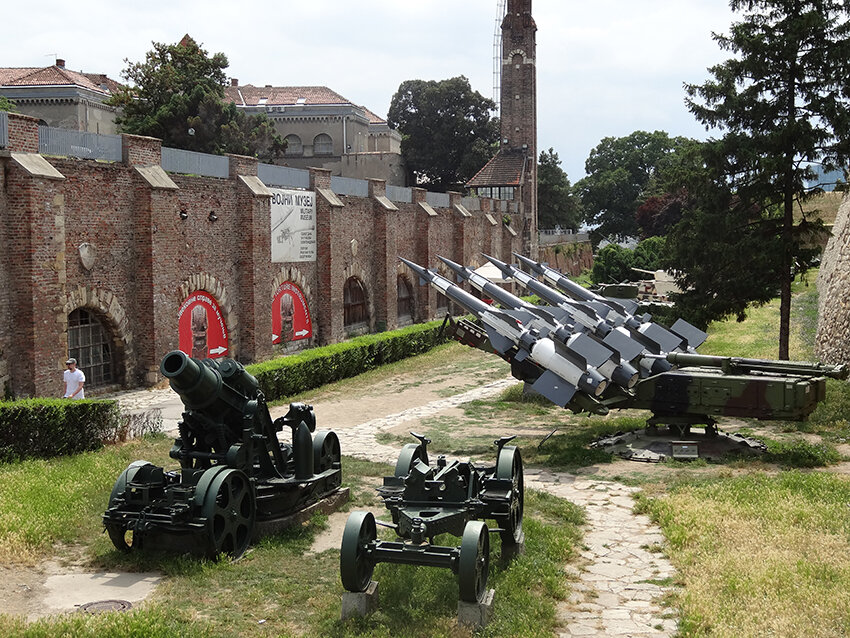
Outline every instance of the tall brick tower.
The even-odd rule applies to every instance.
[[[537,217],[536,87],[536,25],[531,13],[531,0],[507,0],[507,10],[501,26],[502,31],[500,116],[501,120],[501,136],[499,152],[466,186],[478,190],[479,194],[495,193],[498,188],[500,196],[513,192],[521,227],[524,253],[536,259],[538,252]]]

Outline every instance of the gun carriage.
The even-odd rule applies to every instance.
[[[293,402],[287,414],[273,421],[257,380],[233,359],[194,359],[180,351],[170,352],[162,359],[160,369],[185,406],[178,435],[168,455],[180,463],[179,470],[168,470],[145,461],[134,461],[116,480],[102,521],[115,547],[123,551],[144,548],[196,553],[213,558],[222,553],[238,558],[260,531],[274,529],[275,524],[338,490],[341,483],[341,456],[338,438],[333,431],[316,431],[316,420],[311,406]],[[280,442],[277,435],[286,427],[292,430],[291,442]]]
[[[366,591],[376,565],[380,562],[449,568],[458,576],[460,600],[471,602],[481,601],[485,595],[489,568],[489,534],[499,532],[503,548],[515,547],[523,541],[522,529],[523,507],[523,469],[519,449],[506,445],[515,437],[504,437],[496,441],[497,457],[495,466],[477,467],[470,461],[449,461],[441,454],[433,467],[429,464],[427,446],[430,440],[421,435],[412,433],[420,442],[407,444],[400,453],[393,476],[385,477],[379,493],[392,516],[392,523],[377,521],[371,512],[358,511],[351,514],[344,529],[340,557],[341,580],[346,590],[354,592]],[[435,537],[445,533],[462,537],[458,547],[439,546],[434,543]],[[393,541],[377,539],[378,525],[392,528],[400,540]],[[494,519],[498,527],[490,529],[483,519]]]

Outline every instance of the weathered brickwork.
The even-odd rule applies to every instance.
[[[840,207],[834,223],[832,234],[823,255],[817,282],[819,297],[818,322],[816,337],[816,354],[823,362],[836,364],[850,361],[850,299],[847,294],[850,289],[850,196],[846,195]]]
[[[17,396],[59,395],[63,363],[68,354],[68,314],[79,308],[90,310],[110,334],[115,382],[128,387],[157,383],[160,357],[179,346],[177,322],[180,305],[195,291],[206,291],[218,302],[229,337],[228,354],[247,363],[308,346],[344,340],[351,332],[343,324],[343,289],[348,276],[360,279],[367,293],[370,331],[396,328],[399,324],[397,282],[400,274],[412,285],[415,322],[437,316],[437,297],[400,266],[399,256],[437,268],[437,255],[479,265],[481,251],[506,259],[521,247],[520,239],[504,225],[488,200],[468,216],[457,210],[461,195],[452,194],[450,208],[423,207],[426,191],[414,188],[413,203],[389,202],[382,180],[370,180],[370,197],[339,196],[330,191],[330,171],[311,169],[311,189],[316,191],[317,261],[286,264],[271,263],[270,198],[245,180],[257,176],[256,159],[230,156],[231,175],[228,179],[163,174],[160,168],[161,140],[125,134],[123,162],[111,163],[50,157],[46,160],[62,175],[50,177],[31,173],[9,155],[0,156],[0,235],[7,249],[0,260],[0,385]],[[293,281],[304,293],[314,326],[311,339],[272,346],[272,298],[284,281]],[[11,114],[12,151],[37,152],[37,127],[32,118]]]

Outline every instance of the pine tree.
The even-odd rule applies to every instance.
[[[847,3],[835,0],[731,0],[732,11],[743,12],[742,21],[733,23],[729,35],[712,34],[722,50],[731,52],[735,56],[709,69],[714,78],[701,85],[686,85],[688,107],[700,123],[723,130],[723,137],[709,142],[715,149],[706,156],[719,158],[714,170],[721,170],[734,194],[735,205],[726,211],[746,211],[751,218],[740,223],[761,224],[761,231],[777,237],[781,249],[775,250],[775,241],[765,241],[766,258],[774,260],[778,273],[781,304],[780,316],[779,359],[788,359],[791,291],[795,267],[806,268],[807,245],[818,226],[809,220],[795,221],[795,208],[819,190],[805,185],[814,175],[809,165],[821,165],[828,170],[845,167],[850,151],[850,10]],[[730,233],[740,232],[741,225],[734,222],[726,224]],[[754,259],[763,261],[764,255],[754,255]],[[715,237],[718,226],[710,228]]]

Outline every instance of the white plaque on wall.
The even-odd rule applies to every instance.
[[[272,193],[271,204],[271,262],[303,262],[316,260],[316,220],[315,195],[314,191],[288,190],[269,188]]]

